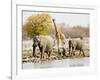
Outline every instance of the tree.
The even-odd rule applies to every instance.
[[[39,14],[34,14],[29,17],[28,18],[26,24],[24,24],[24,30],[31,39],[36,33],[37,35],[37,33],[41,35],[46,35],[50,33],[52,29],[53,23],[52,24],[52,19],[50,15],[46,13],[37,13]]]

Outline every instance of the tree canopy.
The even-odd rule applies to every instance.
[[[52,19],[50,15],[46,13],[37,13],[39,14],[34,14],[28,17],[27,21],[24,25],[23,28],[24,26],[24,30],[27,34],[27,37],[28,35],[31,39],[35,34],[39,33],[38,34],[42,35],[46,35],[50,33],[52,29],[53,23],[52,24]]]

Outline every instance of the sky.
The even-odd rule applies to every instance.
[[[81,14],[77,13],[79,14],[75,13],[71,14],[73,13],[53,13],[49,12],[49,13],[52,17],[53,18],[57,21],[55,22],[59,24],[63,23],[70,26],[80,25],[84,27],[87,27],[89,24],[89,14]],[[43,12],[38,12],[30,11],[32,12],[28,11],[23,11],[23,24],[25,24],[25,22],[26,22],[28,17],[34,14],[41,13]]]

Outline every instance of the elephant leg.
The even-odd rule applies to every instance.
[[[40,52],[40,58],[42,61],[43,53],[43,47],[40,47],[40,45],[38,45]]]
[[[79,56],[81,56],[81,50],[79,50]]]
[[[35,51],[36,47],[37,46],[33,45],[33,57],[35,57]]]
[[[48,59],[50,59],[51,53],[51,51],[49,51],[48,54]]]
[[[74,49],[72,54],[73,54],[74,57],[75,55],[75,51]]]
[[[83,51],[82,49],[83,55],[85,57],[84,49]]]
[[[66,51],[64,47],[63,50],[63,56],[66,56]]]
[[[43,55],[45,51],[45,49],[46,48],[42,47],[41,52],[41,60],[43,60],[43,56],[45,55]]]
[[[51,53],[51,51],[48,52],[48,57],[50,57]]]
[[[72,47],[72,49],[71,56],[75,56],[75,47]]]
[[[41,61],[43,57],[43,47],[39,47],[40,49],[40,54],[41,52],[40,56]]]
[[[71,56],[71,48],[69,48],[69,56]]]

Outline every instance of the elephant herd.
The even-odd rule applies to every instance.
[[[39,35],[35,35],[33,38],[33,46],[32,44],[33,50],[33,57],[37,56],[36,55],[36,47],[38,47],[40,51],[41,57],[40,55],[40,59],[43,59],[43,55],[45,51],[48,55],[48,59],[49,59],[51,54],[53,51],[54,43],[54,39],[50,36],[46,35],[48,36]],[[68,46],[68,48],[62,47],[61,46],[58,50],[58,53],[59,51],[58,56],[62,54],[63,56],[72,57],[70,56],[75,56],[75,52],[76,50],[79,51],[80,56],[82,54],[84,56],[85,56],[84,49],[84,44],[82,36],[79,40],[69,39],[67,44]],[[68,52],[68,55],[66,55],[66,52]],[[65,42],[66,44],[66,41]]]

